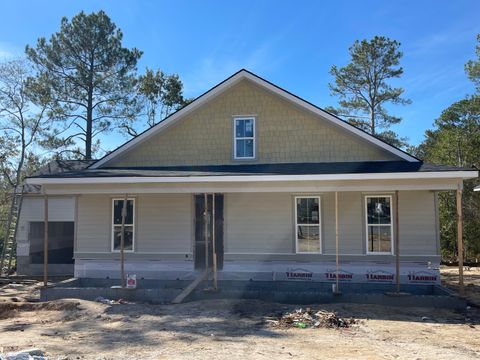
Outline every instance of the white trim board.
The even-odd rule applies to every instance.
[[[94,169],[98,168],[115,158],[160,132],[212,99],[219,95],[243,79],[247,79],[288,101],[309,111],[355,135],[405,160],[412,162],[418,162],[419,160],[412,156],[349,124],[337,117],[292,94],[287,91],[280,88],[252,73],[244,69],[242,69],[205,93],[197,98],[191,103],[168,117],[164,120],[144,132],[118,148],[93,164],[88,167]]]
[[[26,178],[26,184],[46,185],[51,184],[130,184],[135,183],[139,184],[144,183],[201,183],[256,182],[296,181],[329,180],[337,181],[346,180],[384,180],[407,179],[465,179],[478,177],[478,171],[474,170],[470,171],[418,172],[392,173],[367,173],[345,174],[327,174],[305,175],[254,175],[216,176],[152,177],[93,177],[71,178]]]

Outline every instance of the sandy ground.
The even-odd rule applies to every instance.
[[[0,288],[0,351],[13,351],[35,346],[45,351],[51,359],[182,359],[406,359],[469,359],[480,358],[480,309],[473,307],[463,312],[425,308],[400,308],[366,305],[341,304],[335,305],[311,305],[316,309],[334,310],[339,316],[359,318],[359,323],[348,329],[279,329],[271,327],[265,319],[285,311],[294,310],[295,306],[243,300],[226,300],[200,301],[177,305],[120,304],[109,305],[72,299],[42,303],[32,301],[37,294],[36,285],[8,285]],[[446,282],[451,278],[447,271]]]
[[[480,308],[480,267],[465,267],[464,270],[465,296],[468,300]],[[442,284],[450,288],[455,291],[458,291],[458,267],[442,267],[441,270],[442,280]]]

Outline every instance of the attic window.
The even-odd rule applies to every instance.
[[[255,159],[255,117],[235,117],[234,120],[234,159]]]

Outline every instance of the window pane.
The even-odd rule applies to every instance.
[[[132,250],[133,248],[133,226],[125,226],[124,229],[125,229],[124,234],[124,249],[127,250]],[[114,226],[114,250],[120,250],[121,240],[121,226]]]
[[[121,217],[123,205],[124,200],[114,200],[114,224],[121,224],[122,221],[122,217]],[[133,200],[128,200],[127,203],[127,215],[125,220],[125,224],[133,224]]]
[[[245,140],[236,140],[236,156],[237,158],[241,158],[245,157]]]
[[[254,154],[253,144],[253,140],[245,140],[245,152],[244,156],[247,157],[253,158]]]
[[[369,252],[391,252],[391,226],[368,226],[368,236]]]
[[[367,197],[367,204],[368,224],[391,224],[391,206],[389,197]]]
[[[244,120],[244,131],[245,137],[253,137],[254,135],[254,123],[253,119],[247,119],[249,120]]]
[[[235,123],[235,129],[236,137],[245,137],[245,120],[236,120]]]
[[[318,198],[297,198],[297,224],[319,224],[319,203]]]
[[[320,252],[319,230],[319,226],[298,226],[297,229],[298,252]]]

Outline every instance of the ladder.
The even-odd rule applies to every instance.
[[[23,198],[23,185],[15,186],[12,192],[11,204],[5,228],[2,251],[1,250],[0,267],[0,276],[9,276],[12,266],[13,259],[15,255],[16,238],[20,214]]]

